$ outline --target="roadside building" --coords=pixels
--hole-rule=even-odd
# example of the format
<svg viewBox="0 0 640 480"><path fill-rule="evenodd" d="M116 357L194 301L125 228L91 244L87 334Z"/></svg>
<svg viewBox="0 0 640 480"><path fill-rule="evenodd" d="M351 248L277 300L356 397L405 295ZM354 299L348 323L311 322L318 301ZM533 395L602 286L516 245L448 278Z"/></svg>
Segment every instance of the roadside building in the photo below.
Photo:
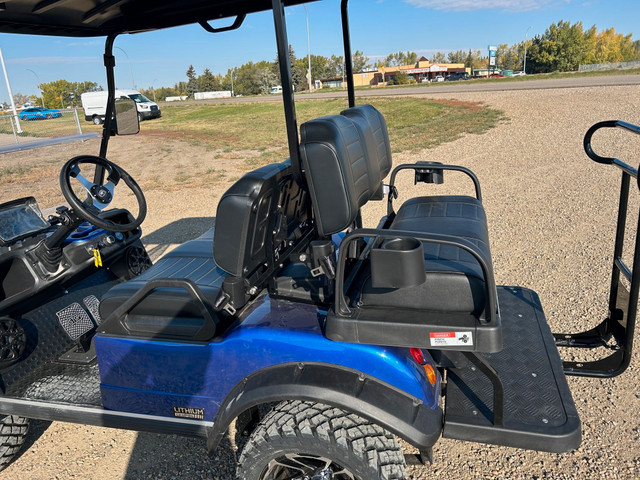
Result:
<svg viewBox="0 0 640 480"><path fill-rule="evenodd" d="M354 73L353 77L355 86L383 86L389 84L397 83L395 78L400 74L405 74L413 81L417 83L425 83L431 81L438 75L445 77L455 72L464 72L471 73L469 69L465 68L464 63L432 63L424 57L421 57L416 64L387 67L380 67L376 69ZM337 88L346 87L346 81L343 77L322 79L318 82L322 87Z"/></svg>

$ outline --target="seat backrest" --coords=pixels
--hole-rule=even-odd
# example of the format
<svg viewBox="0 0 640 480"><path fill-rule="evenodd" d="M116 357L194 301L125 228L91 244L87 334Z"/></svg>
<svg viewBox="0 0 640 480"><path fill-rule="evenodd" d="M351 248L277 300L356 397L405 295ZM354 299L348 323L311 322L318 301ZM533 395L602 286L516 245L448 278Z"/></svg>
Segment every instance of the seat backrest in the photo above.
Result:
<svg viewBox="0 0 640 480"><path fill-rule="evenodd" d="M379 183L379 174L371 171L370 158L367 154L364 137L350 118L340 115L330 115L306 122L300 126L301 133L300 154L312 204L318 233L322 236L327 236L344 230L354 222L361 207L375 194L375 185Z"/></svg>
<svg viewBox="0 0 640 480"><path fill-rule="evenodd" d="M389 137L386 122L383 115L376 108L371 105L359 105L342 111L341 115L345 116L351 119L354 123L364 141L364 143L369 159L371 171L371 178L375 179L376 176L374 172L376 168L379 175L377 182L376 189L379 188L381 183L391 170L392 164L392 158Z"/></svg>
<svg viewBox="0 0 640 480"><path fill-rule="evenodd" d="M274 268L278 258L285 257L287 253L306 232L311 229L309 215L308 194L294 182L290 161L264 166L246 174L235 183L221 198L217 208L213 254L216 264L231 276L245 280L247 285L254 286L256 280L260 279L267 270Z"/></svg>

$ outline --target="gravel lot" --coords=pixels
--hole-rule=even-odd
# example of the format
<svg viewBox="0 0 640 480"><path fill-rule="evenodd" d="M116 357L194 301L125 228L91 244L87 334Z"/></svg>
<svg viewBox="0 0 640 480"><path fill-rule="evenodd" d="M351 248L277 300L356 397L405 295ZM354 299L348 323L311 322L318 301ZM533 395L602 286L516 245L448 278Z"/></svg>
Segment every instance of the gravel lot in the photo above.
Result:
<svg viewBox="0 0 640 480"><path fill-rule="evenodd" d="M480 179L489 222L495 273L499 284L522 285L538 291L553 331L583 331L605 318L620 174L612 167L598 165L587 159L582 150L582 138L588 127L599 120L618 119L640 124L640 86L626 86L523 91L443 94L443 98L484 102L505 112L509 119L483 136L470 135L420 154L396 154L396 164L424 159L461 164L473 169ZM640 366L637 352L630 369L619 378L604 380L569 377L569 383L583 423L583 444L577 451L559 455L447 440L437 442L433 467L410 467L411 479L552 478L640 478L640 398L636 379ZM3 474L4 478L24 479L121 478L184 479L202 478L231 479L236 454L228 441L209 457L200 440L57 423L35 422L27 442L29 447ZM207 228L224 185L215 189L197 188L169 195L153 192L148 197L150 216L144 226L149 245L156 255ZM640 160L637 137L609 131L594 138L595 150L605 155L616 156L636 166ZM408 174L400 186L406 197L414 195L417 188L435 192L472 192L469 183L448 172L443 186L413 186ZM110 159L127 167L126 147L144 145L144 137L116 140ZM375 225L386 208L382 202L365 210L365 224ZM66 148L92 153L97 152L97 144ZM192 223L178 221L185 216L192 218ZM637 198L630 211L638 212ZM637 212L628 223L635 226ZM176 150L174 156L186 157Z"/></svg>

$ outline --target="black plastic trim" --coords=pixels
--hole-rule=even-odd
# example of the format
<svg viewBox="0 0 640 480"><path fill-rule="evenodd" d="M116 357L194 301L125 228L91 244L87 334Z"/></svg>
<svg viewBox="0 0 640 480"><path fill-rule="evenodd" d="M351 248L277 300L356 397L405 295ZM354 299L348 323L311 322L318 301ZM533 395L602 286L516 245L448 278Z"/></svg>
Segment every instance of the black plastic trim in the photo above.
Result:
<svg viewBox="0 0 640 480"><path fill-rule="evenodd" d="M166 434L173 434L185 436L205 437L211 426L211 422L198 421L192 420L122 412L108 410L101 408L62 404L49 402L17 399L0 397L0 413L21 416L28 418L52 421L58 421L105 427Z"/></svg>
<svg viewBox="0 0 640 480"><path fill-rule="evenodd" d="M353 412L376 423L420 449L432 447L441 435L443 420L443 414L441 408L432 409L424 404L421 400L375 378L345 367L320 363L291 363L267 368L254 373L239 382L227 396L218 410L213 425L207 435L207 446L209 451L213 451L219 443L232 421L242 413L260 404L288 400L305 400L322 402Z"/></svg>

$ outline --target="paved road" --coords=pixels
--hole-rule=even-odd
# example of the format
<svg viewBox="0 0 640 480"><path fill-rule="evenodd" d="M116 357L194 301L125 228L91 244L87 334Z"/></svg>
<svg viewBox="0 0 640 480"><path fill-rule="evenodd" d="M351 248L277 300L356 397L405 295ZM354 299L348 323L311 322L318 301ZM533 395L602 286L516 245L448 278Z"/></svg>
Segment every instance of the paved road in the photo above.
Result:
<svg viewBox="0 0 640 480"><path fill-rule="evenodd" d="M468 92L487 92L521 90L529 90L607 86L640 85L640 74L628 74L626 75L587 76L577 76L573 78L539 79L532 80L512 81L497 78L489 82L462 81L449 83L422 85L400 88L374 88L366 90L357 90L355 95L364 97L377 96L421 95ZM185 104L202 104L215 103L281 101L281 95L273 95L269 96L258 96L205 100L190 102L178 102L164 103L168 105ZM297 99L313 99L346 97L346 91L338 92L315 93L298 95Z"/></svg>

